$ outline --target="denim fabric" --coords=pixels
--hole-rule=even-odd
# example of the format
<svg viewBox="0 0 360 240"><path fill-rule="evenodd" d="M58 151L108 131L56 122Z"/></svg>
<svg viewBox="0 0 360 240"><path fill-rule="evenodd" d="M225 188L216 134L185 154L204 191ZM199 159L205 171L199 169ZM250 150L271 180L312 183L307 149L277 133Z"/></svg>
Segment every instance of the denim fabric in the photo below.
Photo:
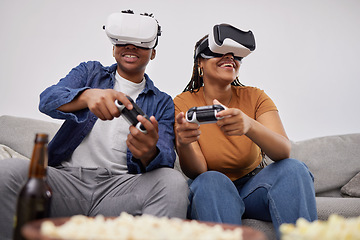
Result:
<svg viewBox="0 0 360 240"><path fill-rule="evenodd" d="M241 218L249 218L267 221L272 221L278 237L280 239L279 226L283 223L295 223L298 218L302 217L309 221L313 221L317 219L317 213L313 177L305 164L295 159L286 159L270 164L254 176L247 176L239 179L233 182L225 175L219 172L213 171L209 171L200 175L190 183L190 196L189 194L190 205L188 211L188 217L192 219L232 224L241 224Z"/></svg>
<svg viewBox="0 0 360 240"><path fill-rule="evenodd" d="M55 85L51 86L41 93L40 98L39 110L44 113L54 118L61 119L65 119L65 121L48 146L49 154L49 166L59 166L62 161L67 161L73 152L91 130L98 118L89 109L85 109L72 113L65 113L56 109L59 107L70 102L83 91L90 88L111 89L114 87L117 64L107 67L102 66L100 62L94 61L84 62L70 71L67 76L63 78ZM146 83L145 88L139 95L136 102L148 116L153 116L158 120L159 136L157 146L159 153L155 159L143 170L138 160L133 157L128 148L127 152L127 158L128 172L134 174L152 170L161 167L169 167L173 168L175 160L173 123L174 125L174 105L171 97L154 86L152 81L145 73Z"/></svg>

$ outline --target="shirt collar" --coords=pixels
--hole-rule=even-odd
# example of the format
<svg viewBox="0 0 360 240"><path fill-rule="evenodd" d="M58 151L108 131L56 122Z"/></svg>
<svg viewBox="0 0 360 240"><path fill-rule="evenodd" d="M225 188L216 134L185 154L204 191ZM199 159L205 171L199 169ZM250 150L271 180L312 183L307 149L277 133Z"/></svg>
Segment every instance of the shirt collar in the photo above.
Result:
<svg viewBox="0 0 360 240"><path fill-rule="evenodd" d="M146 80L146 82L145 87L143 92L145 93L149 93L147 92L151 91L156 95L155 87L153 82L147 74L145 72L144 76Z"/></svg>
<svg viewBox="0 0 360 240"><path fill-rule="evenodd" d="M147 74L145 72L144 76L146 80L145 89L144 87L143 93L147 94L150 91L154 93L156 95L155 87L153 82ZM112 73L115 79L115 75L117 67L117 63L116 63L112 65L107 69L109 73Z"/></svg>

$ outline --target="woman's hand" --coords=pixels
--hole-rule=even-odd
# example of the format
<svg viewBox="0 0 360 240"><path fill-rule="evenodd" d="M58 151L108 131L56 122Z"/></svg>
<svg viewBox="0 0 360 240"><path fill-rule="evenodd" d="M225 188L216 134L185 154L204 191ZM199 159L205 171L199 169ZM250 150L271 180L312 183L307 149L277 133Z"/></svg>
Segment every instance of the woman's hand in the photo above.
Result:
<svg viewBox="0 0 360 240"><path fill-rule="evenodd" d="M241 111L241 110L233 108L228 108L218 113L216 117L225 117L217 121L217 123L224 133L228 135L245 135L260 147L264 153L274 161L280 160L290 157L291 144L286 134L277 111L270 111L262 114L255 120L251 118ZM214 104L221 104L221 103L214 99Z"/></svg>
<svg viewBox="0 0 360 240"><path fill-rule="evenodd" d="M235 108L224 108L226 109L217 113L216 117L223 117L217 121L217 123L221 130L227 135L245 135L249 130L251 126L251 119L239 109ZM220 102L215 99L212 104L218 104L222 105Z"/></svg>
<svg viewBox="0 0 360 240"><path fill-rule="evenodd" d="M185 118L185 114L181 111L176 117L175 132L176 130L176 141L177 145L181 146L188 145L193 142L197 141L199 139L201 132L199 129L199 125L195 123L191 123L187 122Z"/></svg>
<svg viewBox="0 0 360 240"><path fill-rule="evenodd" d="M197 141L199 138L201 133L198 124L194 123L190 123L186 121L184 112L180 112L176 117L175 131L176 139L176 148L179 156L181 169L189 178L194 179L200 174L208 170L206 161L202 153L199 145Z"/></svg>

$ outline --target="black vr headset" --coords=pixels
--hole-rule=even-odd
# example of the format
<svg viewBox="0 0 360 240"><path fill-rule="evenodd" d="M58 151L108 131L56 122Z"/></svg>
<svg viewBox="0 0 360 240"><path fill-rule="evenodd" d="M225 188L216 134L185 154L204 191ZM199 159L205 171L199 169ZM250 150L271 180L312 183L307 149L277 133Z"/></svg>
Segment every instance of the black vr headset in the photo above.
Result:
<svg viewBox="0 0 360 240"><path fill-rule="evenodd" d="M228 24L218 24L213 27L209 34L207 38L205 38L195 50L194 57L195 61L199 55L204 58L209 58L220 57L228 53L232 53L237 61L241 61L245 57L255 50L255 39L253 34L250 30L246 32L236 28Z"/></svg>

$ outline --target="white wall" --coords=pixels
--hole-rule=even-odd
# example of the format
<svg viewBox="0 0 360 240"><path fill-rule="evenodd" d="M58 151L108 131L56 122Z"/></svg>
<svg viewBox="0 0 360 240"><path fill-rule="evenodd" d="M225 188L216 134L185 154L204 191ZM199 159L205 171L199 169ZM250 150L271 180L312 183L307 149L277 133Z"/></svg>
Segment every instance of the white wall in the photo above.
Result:
<svg viewBox="0 0 360 240"><path fill-rule="evenodd" d="M52 120L38 111L39 94L48 86L54 84L82 61L97 60L106 65L114 63L111 51L112 47L101 27L110 13L126 9L132 9L136 12L152 12L162 27L163 32L158 46L156 59L149 64L147 72L159 88L167 92L173 97L180 93L191 77L193 48L196 41L208 32L209 28L216 23L229 23L245 30L250 29L255 33L257 48L254 53L244 59L240 72L240 79L244 84L258 87L264 89L277 105L289 137L293 140L300 140L321 136L347 133L360 132L359 92L360 84L360 13L360 0L304 0L300 1L282 0L269 0L186 1L135 0L131 1L107 0L100 1L80 0L0 0L0 115L12 115L47 120Z"/></svg>

